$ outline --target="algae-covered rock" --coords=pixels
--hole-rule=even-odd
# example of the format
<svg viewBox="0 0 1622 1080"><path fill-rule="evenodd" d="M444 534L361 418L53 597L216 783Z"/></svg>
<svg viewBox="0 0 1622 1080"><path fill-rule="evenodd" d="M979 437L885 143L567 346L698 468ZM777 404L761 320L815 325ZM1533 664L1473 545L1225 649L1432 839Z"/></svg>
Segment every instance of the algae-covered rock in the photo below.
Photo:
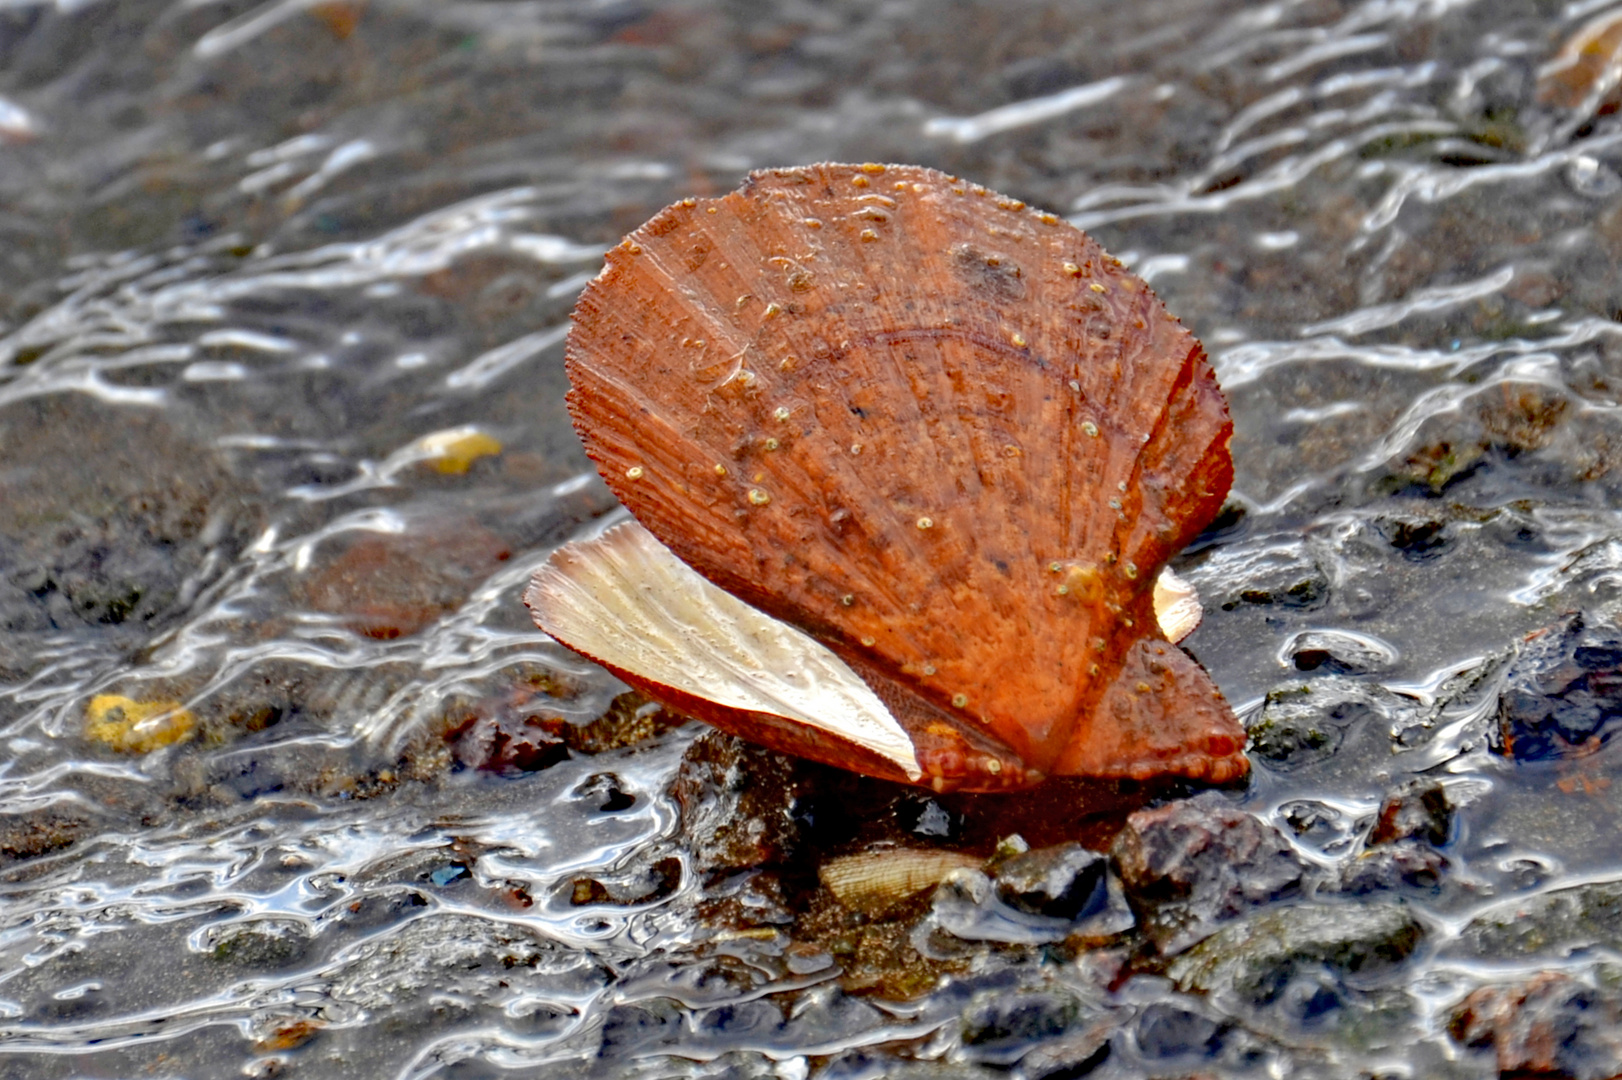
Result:
<svg viewBox="0 0 1622 1080"><path fill-rule="evenodd" d="M1269 692L1260 715L1250 726L1251 753L1264 759L1273 770L1289 771L1333 757L1352 727L1373 722L1396 730L1411 725L1420 709L1416 700L1343 676L1331 676L1308 683L1292 683Z"/></svg>
<svg viewBox="0 0 1622 1080"><path fill-rule="evenodd" d="M1374 903L1355 905L1307 904L1262 912L1240 923L1224 927L1173 961L1167 972L1182 990L1233 995L1252 1009L1277 1002L1297 979L1327 975L1331 984L1342 987L1348 977L1381 975L1399 966L1413 954L1426 935L1424 927L1404 905Z"/></svg>
<svg viewBox="0 0 1622 1080"><path fill-rule="evenodd" d="M1590 883L1559 889L1528 898L1516 898L1495 906L1472 919L1460 934L1459 945L1464 951L1479 958L1508 960L1536 956L1560 956L1587 947L1622 948L1622 879Z"/></svg>

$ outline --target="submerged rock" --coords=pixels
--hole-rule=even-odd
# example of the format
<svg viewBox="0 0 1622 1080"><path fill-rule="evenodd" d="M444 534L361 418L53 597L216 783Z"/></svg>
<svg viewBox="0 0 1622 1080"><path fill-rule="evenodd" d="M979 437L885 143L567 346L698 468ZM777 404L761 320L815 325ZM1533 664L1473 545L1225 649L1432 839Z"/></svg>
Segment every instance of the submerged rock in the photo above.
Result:
<svg viewBox="0 0 1622 1080"><path fill-rule="evenodd" d="M1338 674L1306 683L1293 683L1269 692L1260 716L1250 726L1251 752L1265 760L1274 770L1289 771L1332 758L1353 727L1370 721L1396 729L1407 725L1419 710L1415 700Z"/></svg>
<svg viewBox="0 0 1622 1080"><path fill-rule="evenodd" d="M959 941L983 941L1030 945L1059 942L1068 939L1104 939L1129 929L1134 921L1118 882L1105 873L1101 856L1083 860L1070 852L1045 849L1015 857L1025 861L1008 880L999 875L995 884L987 875L974 870L959 870L950 875L935 892L929 917L920 929L926 931L937 928Z"/></svg>
<svg viewBox="0 0 1622 1080"><path fill-rule="evenodd" d="M1614 987L1595 987L1562 972L1544 972L1512 987L1485 987L1472 993L1454 1010L1447 1029L1453 1039L1464 1046L1493 1052L1500 1076L1547 1075L1583 1080L1602 1080L1622 1074L1622 994Z"/></svg>
<svg viewBox="0 0 1622 1080"><path fill-rule="evenodd" d="M1622 879L1589 883L1555 890L1527 898L1515 898L1474 917L1460 933L1459 948L1467 955L1488 960L1518 960L1535 956L1562 956L1583 948L1622 949Z"/></svg>
<svg viewBox="0 0 1622 1080"><path fill-rule="evenodd" d="M1594 622L1578 611L1530 637L1508 671L1499 702L1493 746L1499 753L1524 761L1546 760L1588 750L1609 740L1622 725L1622 631L1605 623Z"/></svg>
<svg viewBox="0 0 1622 1080"><path fill-rule="evenodd" d="M1281 1006L1298 1022L1309 1022L1344 1003L1352 990L1348 979L1384 975L1411 957L1425 936L1424 926L1403 906L1377 903L1356 905L1306 904L1259 913L1240 923L1224 927L1172 962L1168 972L1180 989L1235 998L1242 1007L1253 1009Z"/></svg>
<svg viewBox="0 0 1622 1080"><path fill-rule="evenodd" d="M1129 899L1144 916L1144 931L1163 955L1175 955L1214 931L1217 924L1240 915L1248 909L1296 893L1301 889L1308 867L1278 830L1232 805L1220 793L1208 792L1196 797L1132 814L1112 849Z"/></svg>
<svg viewBox="0 0 1622 1080"><path fill-rule="evenodd" d="M1448 840L1452 827L1452 808L1443 785L1433 780L1416 780L1403 786L1384 799L1369 838L1369 845L1389 844L1408 839L1420 840L1435 845L1441 845Z"/></svg>
<svg viewBox="0 0 1622 1080"><path fill-rule="evenodd" d="M1366 841L1365 851L1342 865L1337 891L1357 895L1399 888L1433 890L1439 887L1451 863L1436 847L1446 843L1452 831L1452 809L1442 785L1434 780L1422 779L1409 782L1385 797Z"/></svg>

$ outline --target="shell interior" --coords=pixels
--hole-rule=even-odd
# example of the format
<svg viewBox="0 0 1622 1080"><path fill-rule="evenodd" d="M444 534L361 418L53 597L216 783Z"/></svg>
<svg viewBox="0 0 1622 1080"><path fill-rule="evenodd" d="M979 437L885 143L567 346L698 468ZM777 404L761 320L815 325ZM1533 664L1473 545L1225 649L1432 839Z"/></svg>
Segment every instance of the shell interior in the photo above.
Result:
<svg viewBox="0 0 1622 1080"><path fill-rule="evenodd" d="M639 525L625 521L593 539L569 544L555 552L532 582L525 599L550 634L574 650L651 683L738 710L776 716L850 741L896 764L910 780L922 775L912 741L870 687L833 653L802 632L743 603L698 575Z"/></svg>

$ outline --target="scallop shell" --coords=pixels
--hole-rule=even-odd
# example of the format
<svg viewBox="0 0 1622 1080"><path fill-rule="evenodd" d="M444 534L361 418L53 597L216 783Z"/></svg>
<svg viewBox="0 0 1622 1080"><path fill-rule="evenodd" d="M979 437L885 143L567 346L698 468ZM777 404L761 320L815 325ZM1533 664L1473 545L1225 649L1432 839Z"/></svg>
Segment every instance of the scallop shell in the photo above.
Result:
<svg viewBox="0 0 1622 1080"><path fill-rule="evenodd" d="M604 270L579 299L568 343L569 407L588 453L633 515L683 562L744 603L798 629L853 669L912 742L921 783L981 791L1029 785L1047 774L1145 778L1164 773L1223 781L1244 773L1243 732L1205 672L1160 632L1153 605L1160 567L1218 512L1232 477L1227 409L1201 347L1139 279L1061 219L931 170L914 167L823 165L753 174L737 193L670 206L609 253ZM787 750L858 769L913 779L892 755L874 766L820 728L789 718L752 733L766 712L720 703L698 715ZM678 690L577 647L680 708L705 695ZM536 621L572 647L547 590L530 592Z"/></svg>

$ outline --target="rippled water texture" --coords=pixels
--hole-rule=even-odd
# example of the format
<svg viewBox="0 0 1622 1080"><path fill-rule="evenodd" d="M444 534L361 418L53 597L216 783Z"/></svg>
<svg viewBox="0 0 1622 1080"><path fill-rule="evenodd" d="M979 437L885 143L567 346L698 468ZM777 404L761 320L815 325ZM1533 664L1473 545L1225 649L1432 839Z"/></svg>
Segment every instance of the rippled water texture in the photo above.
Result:
<svg viewBox="0 0 1622 1080"><path fill-rule="evenodd" d="M1064 1075L1496 1075L1491 1039L1453 1017L1469 993L1551 971L1616 1010L1621 794L1606 726L1577 747L1501 743L1495 717L1521 639L1579 609L1592 629L1622 604L1622 275L1619 9L1598 3L1408 2L588 2L15 0L0 9L0 1076L130 1076L999 1075L1030 1046L1021 1076L1091 1031ZM930 164L1067 215L1135 268L1206 343L1233 405L1237 480L1229 514L1177 564L1205 595L1208 619L1187 643L1252 726L1254 779L1226 798L1281 834L1316 886L1273 905L1302 919L1371 920L1381 963L1302 962L1272 991L1204 966L1198 949L1157 968L1134 931L1080 954L982 941L951 955L952 975L899 994L852 984L849 959L739 877L702 873L671 782L699 733L619 698L608 738L582 736L624 688L532 630L518 595L549 550L615 510L567 426L561 348L568 310L607 246L673 199L731 190L749 168L826 159ZM1380 802L1415 776L1439 781L1452 818L1407 864L1380 863L1372 831ZM1017 992L1032 1006L1007 1032L986 1027L987 996ZM1516 937L1516 914L1548 916Z"/></svg>

